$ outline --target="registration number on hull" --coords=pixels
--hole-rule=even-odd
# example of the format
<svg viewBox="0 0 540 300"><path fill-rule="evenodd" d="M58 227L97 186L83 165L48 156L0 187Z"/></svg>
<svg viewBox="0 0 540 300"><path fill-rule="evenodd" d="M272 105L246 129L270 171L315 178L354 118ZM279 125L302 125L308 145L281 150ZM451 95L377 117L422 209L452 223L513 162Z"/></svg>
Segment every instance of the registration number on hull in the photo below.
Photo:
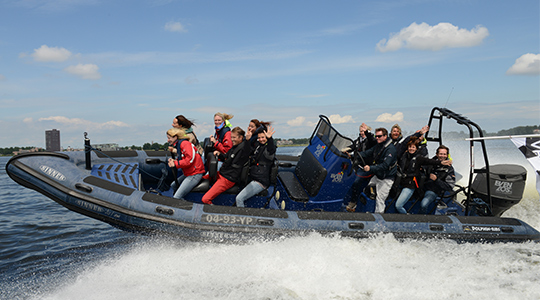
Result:
<svg viewBox="0 0 540 300"><path fill-rule="evenodd" d="M213 214L212 215L208 214L203 214L201 218L202 222L212 223L216 223L232 225L251 225L270 226L274 226L274 221L270 219L259 219L250 217L238 216L225 215Z"/></svg>
<svg viewBox="0 0 540 300"><path fill-rule="evenodd" d="M248 225L253 225L257 224L257 220L255 218L249 217L235 216L223 215L211 214L213 215L207 214L203 214L201 218L202 222L215 223L229 224Z"/></svg>

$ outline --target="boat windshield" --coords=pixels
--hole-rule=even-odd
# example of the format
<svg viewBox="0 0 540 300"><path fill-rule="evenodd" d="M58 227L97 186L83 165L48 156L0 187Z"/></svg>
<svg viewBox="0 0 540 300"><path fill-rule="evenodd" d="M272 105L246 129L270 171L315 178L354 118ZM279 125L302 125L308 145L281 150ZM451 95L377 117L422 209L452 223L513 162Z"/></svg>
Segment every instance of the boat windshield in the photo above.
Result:
<svg viewBox="0 0 540 300"><path fill-rule="evenodd" d="M315 130L314 134L336 155L344 157L348 157L343 151L349 148L353 144L353 140L340 134L336 129L332 127L327 117L321 115L319 122ZM313 137L311 137L310 144L313 139Z"/></svg>

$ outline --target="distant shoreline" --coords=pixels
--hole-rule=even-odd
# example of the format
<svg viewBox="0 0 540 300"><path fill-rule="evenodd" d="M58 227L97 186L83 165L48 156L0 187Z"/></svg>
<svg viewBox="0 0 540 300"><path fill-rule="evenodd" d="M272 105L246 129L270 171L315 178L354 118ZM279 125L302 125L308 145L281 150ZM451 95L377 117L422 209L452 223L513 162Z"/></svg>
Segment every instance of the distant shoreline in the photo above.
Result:
<svg viewBox="0 0 540 300"><path fill-rule="evenodd" d="M309 145L307 144L291 144L287 145L279 145L276 147L305 147Z"/></svg>

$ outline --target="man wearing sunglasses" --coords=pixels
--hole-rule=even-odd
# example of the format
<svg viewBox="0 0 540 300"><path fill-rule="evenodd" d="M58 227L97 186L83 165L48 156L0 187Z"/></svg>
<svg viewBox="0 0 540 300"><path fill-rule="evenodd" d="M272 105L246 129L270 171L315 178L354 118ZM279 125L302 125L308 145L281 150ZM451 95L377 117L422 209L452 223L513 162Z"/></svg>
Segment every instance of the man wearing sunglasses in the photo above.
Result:
<svg viewBox="0 0 540 300"><path fill-rule="evenodd" d="M385 209L385 202L394 181L397 170L397 156L396 149L392 142L392 140L388 138L388 131L384 128L376 128L375 135L377 145L365 151L359 153L366 163L363 167L363 170L372 176L368 185L372 185L376 186L376 200L375 213L383 213ZM347 207L347 211L354 211L356 207L357 197L352 197ZM358 191L354 191L355 187L357 189L362 185L360 177L353 185L353 195L357 195Z"/></svg>

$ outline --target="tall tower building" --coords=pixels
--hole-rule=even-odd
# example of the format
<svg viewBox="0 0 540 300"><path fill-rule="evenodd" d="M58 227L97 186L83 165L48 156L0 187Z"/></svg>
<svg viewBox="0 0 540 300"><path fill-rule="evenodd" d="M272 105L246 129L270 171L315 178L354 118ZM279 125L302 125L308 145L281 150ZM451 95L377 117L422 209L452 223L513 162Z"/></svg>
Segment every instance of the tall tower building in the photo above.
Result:
<svg viewBox="0 0 540 300"><path fill-rule="evenodd" d="M46 140L46 150L49 151L61 151L60 142L60 131L56 129L51 129L53 130L48 130L45 132Z"/></svg>

